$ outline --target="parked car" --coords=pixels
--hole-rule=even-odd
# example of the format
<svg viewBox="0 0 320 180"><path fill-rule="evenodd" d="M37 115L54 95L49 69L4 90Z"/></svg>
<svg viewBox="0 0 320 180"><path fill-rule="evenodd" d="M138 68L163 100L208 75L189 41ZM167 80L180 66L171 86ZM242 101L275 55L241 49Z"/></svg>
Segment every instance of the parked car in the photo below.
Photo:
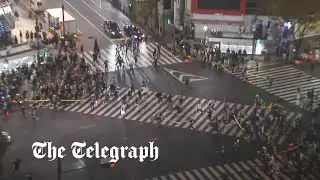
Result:
<svg viewBox="0 0 320 180"><path fill-rule="evenodd" d="M109 20L108 20L104 22L103 27L105 32L112 38L120 38L122 37L122 33L118 25L115 21Z"/></svg>

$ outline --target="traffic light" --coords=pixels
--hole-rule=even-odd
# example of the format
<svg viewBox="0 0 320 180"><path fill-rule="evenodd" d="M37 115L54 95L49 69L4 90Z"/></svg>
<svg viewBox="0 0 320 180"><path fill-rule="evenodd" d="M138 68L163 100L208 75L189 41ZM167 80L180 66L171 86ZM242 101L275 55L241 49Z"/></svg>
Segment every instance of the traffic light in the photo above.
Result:
<svg viewBox="0 0 320 180"><path fill-rule="evenodd" d="M44 52L44 57L48 57L48 50L46 48Z"/></svg>
<svg viewBox="0 0 320 180"><path fill-rule="evenodd" d="M167 24L170 25L171 23L171 19L169 17L167 20Z"/></svg>
<svg viewBox="0 0 320 180"><path fill-rule="evenodd" d="M256 42L256 44L260 44L261 41L259 40L261 39L257 39Z"/></svg>

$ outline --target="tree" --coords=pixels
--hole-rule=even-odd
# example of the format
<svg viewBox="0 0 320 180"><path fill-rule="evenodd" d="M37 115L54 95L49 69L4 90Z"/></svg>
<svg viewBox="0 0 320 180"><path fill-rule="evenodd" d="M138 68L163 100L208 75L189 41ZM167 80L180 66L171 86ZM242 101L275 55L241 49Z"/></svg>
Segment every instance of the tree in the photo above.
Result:
<svg viewBox="0 0 320 180"><path fill-rule="evenodd" d="M299 50L301 44L305 36L308 32L313 31L318 28L320 28L320 23L316 23L320 20L320 0L302 0L304 1L298 0L258 0L258 8L263 12L267 14L271 14L273 16L280 17L285 20L292 22L292 26L295 28L294 33L294 40L297 50Z"/></svg>
<svg viewBox="0 0 320 180"><path fill-rule="evenodd" d="M157 8L157 0L133 0L132 3L132 12L131 16L133 20L139 21L139 19L147 20L147 18L152 18L154 17L154 13ZM156 13L157 15L157 12Z"/></svg>

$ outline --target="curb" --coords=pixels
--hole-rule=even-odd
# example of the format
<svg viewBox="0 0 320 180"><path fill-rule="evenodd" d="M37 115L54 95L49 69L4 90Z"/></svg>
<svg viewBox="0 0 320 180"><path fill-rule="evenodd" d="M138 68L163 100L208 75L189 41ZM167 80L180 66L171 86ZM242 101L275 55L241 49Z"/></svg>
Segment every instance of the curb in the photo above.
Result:
<svg viewBox="0 0 320 180"><path fill-rule="evenodd" d="M4 56L2 57L5 58L13 56L24 53L35 50L36 49L32 48L30 49L21 51L13 53L8 54L10 55Z"/></svg>
<svg viewBox="0 0 320 180"><path fill-rule="evenodd" d="M24 43L20 43L11 45L12 48L15 48L21 46L29 44L26 42L22 42ZM0 51L5 50L6 50L8 46L7 46L3 48L0 48Z"/></svg>

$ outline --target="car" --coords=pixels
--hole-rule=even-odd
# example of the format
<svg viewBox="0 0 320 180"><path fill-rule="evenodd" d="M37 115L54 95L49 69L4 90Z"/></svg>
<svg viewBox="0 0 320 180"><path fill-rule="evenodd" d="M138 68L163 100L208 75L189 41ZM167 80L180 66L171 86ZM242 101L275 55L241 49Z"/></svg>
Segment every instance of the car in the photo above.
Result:
<svg viewBox="0 0 320 180"><path fill-rule="evenodd" d="M127 37L129 37L137 39L139 41L143 41L145 37L145 35L142 30L137 27L134 25L125 25L124 28L124 32Z"/></svg>
<svg viewBox="0 0 320 180"><path fill-rule="evenodd" d="M6 143L11 144L12 142L11 136L10 136L8 132L4 131L1 132L1 137L4 141Z"/></svg>
<svg viewBox="0 0 320 180"><path fill-rule="evenodd" d="M120 38L122 37L122 33L118 25L115 21L111 20L108 20L104 22L103 27L105 32L112 38Z"/></svg>

